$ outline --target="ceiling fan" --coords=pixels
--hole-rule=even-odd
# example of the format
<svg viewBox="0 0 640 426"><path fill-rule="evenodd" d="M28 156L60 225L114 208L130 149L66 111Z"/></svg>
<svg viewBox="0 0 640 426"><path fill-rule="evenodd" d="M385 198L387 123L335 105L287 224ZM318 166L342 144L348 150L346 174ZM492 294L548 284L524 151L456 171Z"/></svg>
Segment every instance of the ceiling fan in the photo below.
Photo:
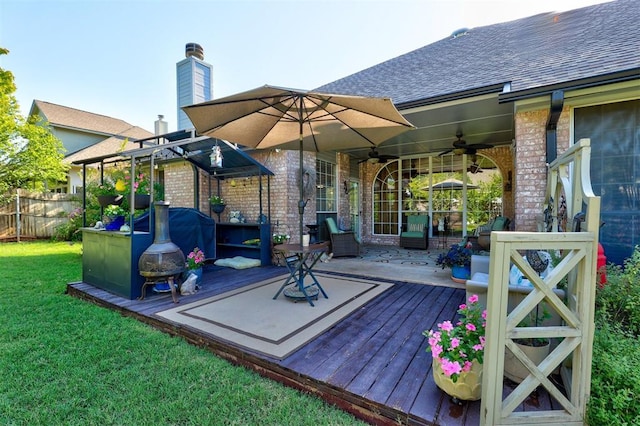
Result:
<svg viewBox="0 0 640 426"><path fill-rule="evenodd" d="M482 173L483 171L477 159L473 159L472 163L467 169L468 172L474 174L478 173Z"/></svg>
<svg viewBox="0 0 640 426"><path fill-rule="evenodd" d="M389 155L379 154L376 147L371 147L371 151L368 154L368 159L359 161L359 164L364 162L377 163L384 163L400 158L393 155Z"/></svg>
<svg viewBox="0 0 640 426"><path fill-rule="evenodd" d="M453 148L446 150L438 155L441 156L452 152L456 155L463 155L461 154L474 155L479 150L484 149L493 148L493 145L487 144L474 144L468 145L465 141L461 139L463 135L461 131L458 131L456 134L457 140L453 142Z"/></svg>

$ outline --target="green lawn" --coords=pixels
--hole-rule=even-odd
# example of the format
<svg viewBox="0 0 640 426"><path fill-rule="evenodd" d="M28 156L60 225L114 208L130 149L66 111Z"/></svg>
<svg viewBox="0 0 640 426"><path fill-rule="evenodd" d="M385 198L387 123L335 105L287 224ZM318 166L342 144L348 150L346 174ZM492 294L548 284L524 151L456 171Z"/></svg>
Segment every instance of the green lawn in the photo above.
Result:
<svg viewBox="0 0 640 426"><path fill-rule="evenodd" d="M362 424L349 415L315 398L285 387L245 369L234 366L204 350L162 333L134 320L64 294L67 283L81 279L81 244L31 242L0 244L0 393L0 425L84 425L91 424L112 425L258 425L339 425Z"/></svg>

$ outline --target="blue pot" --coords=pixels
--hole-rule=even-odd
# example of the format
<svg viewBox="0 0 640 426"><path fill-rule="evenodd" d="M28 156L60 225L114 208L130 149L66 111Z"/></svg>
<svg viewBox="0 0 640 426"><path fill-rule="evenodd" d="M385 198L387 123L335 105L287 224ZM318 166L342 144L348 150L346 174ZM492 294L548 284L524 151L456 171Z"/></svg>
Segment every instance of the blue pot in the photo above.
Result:
<svg viewBox="0 0 640 426"><path fill-rule="evenodd" d="M452 277L460 279L466 280L470 278L470 266L462 266L456 265L452 267Z"/></svg>
<svg viewBox="0 0 640 426"><path fill-rule="evenodd" d="M203 269L201 268L197 268L199 269L191 270L190 269L190 273L192 273L196 275L197 277L196 283L199 284L202 282L203 273Z"/></svg>
<svg viewBox="0 0 640 426"><path fill-rule="evenodd" d="M110 231L117 231L121 228L120 227L124 225L125 221L125 217L123 216L118 216L114 218L113 219L110 223L105 226L105 230Z"/></svg>

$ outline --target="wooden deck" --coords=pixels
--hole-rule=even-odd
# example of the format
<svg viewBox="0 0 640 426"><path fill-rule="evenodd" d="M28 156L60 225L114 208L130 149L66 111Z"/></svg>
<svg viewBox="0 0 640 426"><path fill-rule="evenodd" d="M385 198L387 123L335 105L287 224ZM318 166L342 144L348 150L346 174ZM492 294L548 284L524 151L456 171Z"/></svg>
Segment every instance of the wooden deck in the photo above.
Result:
<svg viewBox="0 0 640 426"><path fill-rule="evenodd" d="M359 309L327 331L283 360L276 360L218 340L205 333L171 323L154 314L174 307L170 294L154 295L142 301L124 299L84 283L69 283L68 294L118 311L192 343L207 348L219 357L254 370L264 376L305 392L315 395L373 424L452 425L478 425L480 421L480 401L456 405L434 385L431 375L431 355L425 351L427 344L421 331L435 328L437 323L455 316L458 305L464 301L464 289L416 284L397 281L393 287L368 303L365 309ZM262 267L239 271L207 265L204 273L202 289L194 295L180 297L181 303L188 303L215 295L282 274L283 267ZM520 410L540 410L550 406L549 399L531 395ZM505 395L510 392L506 384Z"/></svg>

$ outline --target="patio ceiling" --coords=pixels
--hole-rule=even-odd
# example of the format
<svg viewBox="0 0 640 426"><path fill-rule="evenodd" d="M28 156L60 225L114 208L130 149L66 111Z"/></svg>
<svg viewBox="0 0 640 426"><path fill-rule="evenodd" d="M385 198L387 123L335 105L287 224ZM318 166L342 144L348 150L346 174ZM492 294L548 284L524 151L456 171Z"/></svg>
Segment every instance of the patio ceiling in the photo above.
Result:
<svg viewBox="0 0 640 426"><path fill-rule="evenodd" d="M452 143L456 140L456 131L462 131L464 140L470 145L482 143L498 146L511 144L515 137L513 103L507 103L499 104L497 93L470 98L411 108L403 108L399 106L400 111L408 121L415 125L416 129L382 143L378 148L378 152L382 155L393 155L401 157L408 157L442 152L452 147ZM349 154L361 160L367 159L370 149L346 149L341 151Z"/></svg>

